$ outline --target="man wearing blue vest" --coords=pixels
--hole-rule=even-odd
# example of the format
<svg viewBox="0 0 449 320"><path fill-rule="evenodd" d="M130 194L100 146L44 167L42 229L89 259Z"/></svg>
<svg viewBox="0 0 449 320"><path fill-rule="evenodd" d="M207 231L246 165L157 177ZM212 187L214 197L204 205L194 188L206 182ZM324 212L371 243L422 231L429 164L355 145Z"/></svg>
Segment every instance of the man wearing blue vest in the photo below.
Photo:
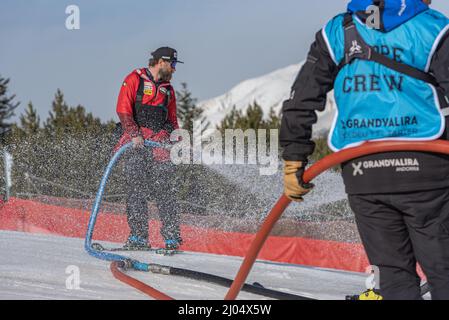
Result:
<svg viewBox="0 0 449 320"><path fill-rule="evenodd" d="M285 193L292 201L298 201L313 188L313 184L304 184L302 177L309 156L313 153L312 126L317 120L316 112L324 109L328 92L334 89L337 112L328 137L328 145L334 151L360 145L366 141L397 140L413 141L448 140L449 52L449 19L439 12L429 8L431 0L351 0L346 13L333 17L316 36L304 65L293 85L290 99L284 102L280 141L283 148ZM342 173L350 205L355 214L357 226L370 263L377 266L380 272L380 293L384 299L421 299L419 277L415 268L418 261L426 276L433 299L449 299L449 157L441 154L414 152L388 152L357 158L342 165ZM378 10L378 25L373 27L369 9L374 5Z"/></svg>

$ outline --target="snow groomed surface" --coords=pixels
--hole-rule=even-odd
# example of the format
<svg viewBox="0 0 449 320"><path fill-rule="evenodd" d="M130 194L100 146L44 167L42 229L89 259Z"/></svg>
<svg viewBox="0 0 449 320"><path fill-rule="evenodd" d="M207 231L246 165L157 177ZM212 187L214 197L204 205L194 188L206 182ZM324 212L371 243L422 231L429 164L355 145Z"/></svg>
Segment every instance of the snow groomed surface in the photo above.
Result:
<svg viewBox="0 0 449 320"><path fill-rule="evenodd" d="M109 263L89 256L84 250L82 239L70 238L58 236L6 231L0 231L0 299L116 299L120 300L151 299L147 296L115 279L109 269ZM257 261L246 283L258 282L267 288L318 299L343 300L347 294L355 294L364 291L366 274L341 271L264 261ZM140 252L128 254L132 259L204 272L233 279L242 261L240 257L188 252L170 257L161 256L156 254ZM145 283L149 283L159 290L176 299L185 300L222 300L228 289L220 286L179 277L132 271L126 273ZM267 298L241 291L237 299L248 300L268 300ZM79 268L80 289L71 289L74 269Z"/></svg>

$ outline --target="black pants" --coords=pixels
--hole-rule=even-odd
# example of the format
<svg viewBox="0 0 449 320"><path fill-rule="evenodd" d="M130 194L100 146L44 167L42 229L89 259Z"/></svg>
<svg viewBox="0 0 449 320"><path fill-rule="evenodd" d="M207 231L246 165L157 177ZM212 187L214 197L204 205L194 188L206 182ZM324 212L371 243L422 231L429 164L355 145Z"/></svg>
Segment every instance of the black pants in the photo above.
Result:
<svg viewBox="0 0 449 320"><path fill-rule="evenodd" d="M177 201L176 166L169 162L152 162L151 149L144 148L142 149L134 149L127 152L124 159L125 163L126 189L127 197L126 206L128 224L133 235L148 239L148 207L147 200L156 202L158 209L160 218L162 225L161 230L161 234L164 240L171 239L180 239L180 234L179 207Z"/></svg>
<svg viewBox="0 0 449 320"><path fill-rule="evenodd" d="M349 195L349 203L355 214L357 224L361 238L371 264L377 266L380 272L380 293L386 299L401 299L408 300L421 299L420 292L420 280L416 271L416 265L418 261L427 277L433 299L440 299L449 300L449 188L437 190L398 194Z"/></svg>

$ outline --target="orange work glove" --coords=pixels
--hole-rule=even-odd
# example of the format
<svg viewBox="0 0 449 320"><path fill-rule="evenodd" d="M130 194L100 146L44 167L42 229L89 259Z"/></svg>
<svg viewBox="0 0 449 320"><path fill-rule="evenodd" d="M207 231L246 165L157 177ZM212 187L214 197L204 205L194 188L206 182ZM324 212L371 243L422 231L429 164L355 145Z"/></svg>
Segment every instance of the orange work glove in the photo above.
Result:
<svg viewBox="0 0 449 320"><path fill-rule="evenodd" d="M315 184L309 183L304 183L302 178L304 171L305 165L306 164L300 161L284 161L284 192L287 197L291 200L297 202L302 202L304 195L311 191Z"/></svg>

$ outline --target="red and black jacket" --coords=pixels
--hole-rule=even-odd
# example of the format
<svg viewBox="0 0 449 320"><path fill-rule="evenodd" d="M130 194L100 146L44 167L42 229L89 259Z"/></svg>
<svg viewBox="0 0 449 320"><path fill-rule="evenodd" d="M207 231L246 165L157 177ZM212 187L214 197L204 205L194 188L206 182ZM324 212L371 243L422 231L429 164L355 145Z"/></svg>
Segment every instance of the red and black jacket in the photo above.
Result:
<svg viewBox="0 0 449 320"><path fill-rule="evenodd" d="M169 82L156 82L147 68L142 68L134 71L128 75L122 85L118 99L116 110L124 132L117 145L115 151L135 137L140 136L144 138L159 142L167 142L172 131L179 128L176 113L176 99L174 90Z"/></svg>

